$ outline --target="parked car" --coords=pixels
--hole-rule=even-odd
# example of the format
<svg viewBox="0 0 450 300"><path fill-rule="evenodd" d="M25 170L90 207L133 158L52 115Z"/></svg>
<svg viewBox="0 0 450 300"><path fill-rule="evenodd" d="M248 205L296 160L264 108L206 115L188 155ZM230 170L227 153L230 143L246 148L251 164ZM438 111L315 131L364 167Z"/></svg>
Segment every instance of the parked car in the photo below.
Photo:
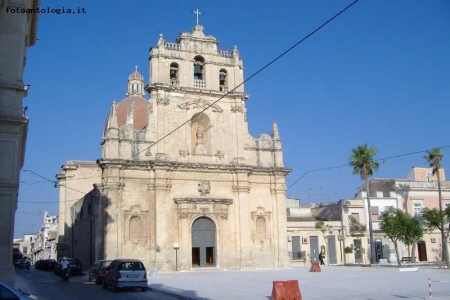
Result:
<svg viewBox="0 0 450 300"><path fill-rule="evenodd" d="M99 260L94 263L94 264L89 270L88 280L90 281L94 281L98 285L103 283L104 274L107 267L111 264L112 260Z"/></svg>
<svg viewBox="0 0 450 300"><path fill-rule="evenodd" d="M26 293L20 290L21 289L16 289L10 286L4 282L0 280L0 293L1 297L0 299L11 299L24 300L33 299L29 297L31 295L28 293Z"/></svg>
<svg viewBox="0 0 450 300"><path fill-rule="evenodd" d="M50 270L54 270L56 263L57 262L53 259L48 259L44 260L37 260L35 264L35 269L48 271Z"/></svg>
<svg viewBox="0 0 450 300"><path fill-rule="evenodd" d="M116 259L111 262L104 275L103 286L104 290L111 286L112 291L115 292L120 288L141 288L142 292L147 291L148 287L147 275L145 267L141 260L134 259Z"/></svg>
<svg viewBox="0 0 450 300"><path fill-rule="evenodd" d="M21 260L18 267L20 269L25 269L29 270L30 268L30 261L28 260Z"/></svg>
<svg viewBox="0 0 450 300"><path fill-rule="evenodd" d="M82 265L80 261L76 258L67 258L64 260L68 261L69 265L69 270L70 268L71 275L82 275ZM60 258L54 269L54 274L57 275L61 275L61 262L63 259L64 258Z"/></svg>

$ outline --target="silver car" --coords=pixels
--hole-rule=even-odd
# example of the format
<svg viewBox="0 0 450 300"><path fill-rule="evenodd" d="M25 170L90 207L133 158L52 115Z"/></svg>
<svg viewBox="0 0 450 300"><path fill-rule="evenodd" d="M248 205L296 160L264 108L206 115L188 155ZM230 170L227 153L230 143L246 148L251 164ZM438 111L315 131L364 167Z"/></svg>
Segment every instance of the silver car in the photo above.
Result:
<svg viewBox="0 0 450 300"><path fill-rule="evenodd" d="M142 292L146 292L148 288L148 284L146 270L144 265L141 260L133 259L116 259L111 262L104 275L103 284L104 289L111 287L112 291L115 292L120 288L141 288Z"/></svg>

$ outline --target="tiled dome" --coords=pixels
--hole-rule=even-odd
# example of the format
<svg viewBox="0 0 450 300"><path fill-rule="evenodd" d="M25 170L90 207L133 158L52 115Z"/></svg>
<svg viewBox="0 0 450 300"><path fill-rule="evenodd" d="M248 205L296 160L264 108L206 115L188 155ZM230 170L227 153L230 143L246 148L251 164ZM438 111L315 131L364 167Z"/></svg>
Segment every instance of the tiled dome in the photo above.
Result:
<svg viewBox="0 0 450 300"><path fill-rule="evenodd" d="M133 128L137 130L142 130L147 126L148 112L148 103L146 99L142 97L138 96L130 96L118 103L116 110L118 126L119 128L126 124L128 112L133 108Z"/></svg>

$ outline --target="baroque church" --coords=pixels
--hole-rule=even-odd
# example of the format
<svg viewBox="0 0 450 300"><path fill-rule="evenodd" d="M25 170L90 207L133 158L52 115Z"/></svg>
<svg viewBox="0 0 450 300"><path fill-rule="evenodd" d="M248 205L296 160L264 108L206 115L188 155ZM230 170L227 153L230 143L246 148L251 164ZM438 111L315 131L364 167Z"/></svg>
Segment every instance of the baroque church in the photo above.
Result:
<svg viewBox="0 0 450 300"><path fill-rule="evenodd" d="M126 98L117 103L112 103L101 140L102 157L95 161L66 161L57 177L60 188L58 257L67 256L78 257L86 267L98 259L133 258L141 259L147 267L164 271L189 270L196 268L214 268L222 270L264 268L289 268L286 208L286 175L292 170L284 167L281 141L277 125L273 121L271 133L254 138L249 134L245 103L249 98L244 89L243 62L235 45L232 50L218 50L218 39L205 35L202 26L197 24L191 33L183 31L174 42L165 41L162 34L149 54L150 72L148 84L144 84L144 78L137 70L129 76ZM81 199L79 191L86 192Z"/></svg>

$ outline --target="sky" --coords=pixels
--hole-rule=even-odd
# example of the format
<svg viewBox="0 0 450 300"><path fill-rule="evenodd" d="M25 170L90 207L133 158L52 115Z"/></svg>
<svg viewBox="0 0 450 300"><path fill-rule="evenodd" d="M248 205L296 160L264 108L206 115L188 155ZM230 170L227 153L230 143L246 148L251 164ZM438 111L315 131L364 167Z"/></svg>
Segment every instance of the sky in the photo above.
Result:
<svg viewBox="0 0 450 300"><path fill-rule="evenodd" d="M427 149L442 147L444 169L450 169L450 97L450 0L360 0L348 10L294 48L245 84L245 90L250 96L246 103L249 131L253 137L270 133L272 120L277 122L284 151L284 165L293 169L287 176L287 196L301 199L302 203L335 201L352 198L362 182L359 176L353 174L348 162L354 148L365 143L378 149L379 168L373 178L405 178L413 166L428 166L423 158ZM19 238L28 233L36 233L42 225L43 213L58 215L58 191L53 182L62 165L69 160L97 160L101 155L100 140L112 100L120 101L125 98L128 76L137 66L147 83L149 78L148 49L156 44L160 31L166 41L174 42L181 32L192 32L197 17L192 13L197 7L203 14L198 18L206 34L218 38L220 50L232 50L236 44L244 64L244 77L248 78L350 4L353 0L289 0L265 1L247 0L209 1L97 0L41 0L41 9L84 9L85 13L75 14L40 13L36 45L28 49L24 81L31 86L24 103L30 120L25 161L20 180L19 200L15 224L15 237Z"/></svg>

